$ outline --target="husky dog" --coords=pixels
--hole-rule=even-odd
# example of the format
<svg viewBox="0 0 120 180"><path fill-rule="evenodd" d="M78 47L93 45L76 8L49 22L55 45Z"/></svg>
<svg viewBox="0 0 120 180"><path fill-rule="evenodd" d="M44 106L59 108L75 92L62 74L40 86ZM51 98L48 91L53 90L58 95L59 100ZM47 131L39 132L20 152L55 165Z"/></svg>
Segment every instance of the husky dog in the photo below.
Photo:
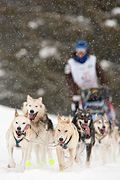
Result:
<svg viewBox="0 0 120 180"><path fill-rule="evenodd" d="M78 143L79 135L77 131L77 129L74 125L74 124L70 122L70 115L69 118L66 120L62 120L58 114L58 124L56 125L55 132L55 142L57 146L56 145L57 159L58 157L59 170L61 171L67 168L72 165L74 161L76 156L76 152ZM64 150L68 150L70 155L70 157L68 161L66 163L65 161Z"/></svg>
<svg viewBox="0 0 120 180"><path fill-rule="evenodd" d="M30 145L29 150L29 154L31 154L32 146L35 151L37 165L39 166L39 162L41 165L46 164L46 156L48 151L49 161L49 162L52 166L54 163L54 159L52 159L52 151L49 147L50 143L53 143L54 139L54 129L52 121L48 118L46 111L45 105L42 102L42 98L34 99L28 95L27 98L27 102L24 102L23 105L23 111L25 114L28 110L28 117L30 121L31 128L31 132L30 141L33 143L29 143ZM30 161L31 157L29 155L28 159L27 164L31 163Z"/></svg>
<svg viewBox="0 0 120 180"><path fill-rule="evenodd" d="M116 156L117 150L119 154L119 146L120 140L119 127L115 124L116 123L112 121L111 127L110 130L111 146L111 149L110 160L115 161L116 161Z"/></svg>
<svg viewBox="0 0 120 180"><path fill-rule="evenodd" d="M8 168L14 168L16 165L13 158L13 149L14 147L18 148L22 150L22 157L21 166L21 170L24 171L25 167L27 152L26 150L28 143L25 139L25 138L29 138L30 136L30 123L27 117L28 115L27 113L25 116L21 115L18 114L17 109L15 109L15 116L6 134L7 150L8 148L9 157L9 161Z"/></svg>
<svg viewBox="0 0 120 180"><path fill-rule="evenodd" d="M95 130L95 149L97 144L98 145L99 145L100 154L102 155L103 164L104 164L106 163L108 156L109 158L110 152L111 141L110 136L110 123L108 119L106 114L103 115L105 116L98 116L96 113L95 118L94 124Z"/></svg>
<svg viewBox="0 0 120 180"><path fill-rule="evenodd" d="M99 150L100 150L103 162L104 165L107 161L108 160L113 160L115 161L116 150L117 150L119 142L119 133L118 128L114 123L114 122L109 121L106 114L105 114L101 117L96 114L95 117L94 125L95 129L95 149L97 144L99 148ZM96 153L96 151L94 148L94 152Z"/></svg>
<svg viewBox="0 0 120 180"><path fill-rule="evenodd" d="M92 116L91 115L89 109L84 110L78 109L72 121L72 123L76 126L79 133L79 142L84 143L85 143L86 147L87 156L86 163L87 166L90 166L90 161L92 148L95 142L95 132L93 122Z"/></svg>

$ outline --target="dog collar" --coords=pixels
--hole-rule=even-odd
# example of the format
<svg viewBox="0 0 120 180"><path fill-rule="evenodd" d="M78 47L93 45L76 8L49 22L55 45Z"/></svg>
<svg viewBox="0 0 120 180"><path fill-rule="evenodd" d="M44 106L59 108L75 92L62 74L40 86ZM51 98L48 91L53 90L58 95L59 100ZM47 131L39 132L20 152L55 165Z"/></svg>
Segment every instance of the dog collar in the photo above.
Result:
<svg viewBox="0 0 120 180"><path fill-rule="evenodd" d="M105 136L106 137L107 134L106 133L103 137L99 138L96 136L98 140L99 144L103 143L102 142L102 138L103 140Z"/></svg>
<svg viewBox="0 0 120 180"><path fill-rule="evenodd" d="M72 134L71 136L67 142L63 144L65 145L62 146L63 149L67 149L68 148L67 145L70 141L72 137Z"/></svg>

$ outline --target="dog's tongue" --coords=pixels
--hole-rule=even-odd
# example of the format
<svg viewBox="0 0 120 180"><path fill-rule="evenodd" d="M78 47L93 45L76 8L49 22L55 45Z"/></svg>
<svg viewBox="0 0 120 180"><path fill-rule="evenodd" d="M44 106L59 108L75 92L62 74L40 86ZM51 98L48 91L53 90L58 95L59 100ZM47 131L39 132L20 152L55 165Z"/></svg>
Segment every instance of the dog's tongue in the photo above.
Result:
<svg viewBox="0 0 120 180"><path fill-rule="evenodd" d="M33 120L34 118L34 114L29 114L29 120Z"/></svg>
<svg viewBox="0 0 120 180"><path fill-rule="evenodd" d="M21 133L21 131L17 131L17 134L20 135Z"/></svg>
<svg viewBox="0 0 120 180"><path fill-rule="evenodd" d="M25 131L30 128L30 124L27 124L24 129L24 131Z"/></svg>
<svg viewBox="0 0 120 180"><path fill-rule="evenodd" d="M101 129L101 134L103 135L105 133L105 129Z"/></svg>
<svg viewBox="0 0 120 180"><path fill-rule="evenodd" d="M89 125L83 124L82 126L85 130L86 134L88 134L90 137L90 130L88 126Z"/></svg>

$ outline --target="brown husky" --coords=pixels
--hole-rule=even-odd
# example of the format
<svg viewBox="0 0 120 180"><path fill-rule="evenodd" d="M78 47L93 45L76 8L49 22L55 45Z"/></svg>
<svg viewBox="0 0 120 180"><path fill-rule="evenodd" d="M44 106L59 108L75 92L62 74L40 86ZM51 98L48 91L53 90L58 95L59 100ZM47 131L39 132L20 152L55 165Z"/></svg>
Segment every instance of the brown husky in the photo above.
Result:
<svg viewBox="0 0 120 180"><path fill-rule="evenodd" d="M6 134L7 150L8 148L9 157L9 161L8 168L14 168L16 165L13 158L13 149L14 147L18 148L22 150L22 157L21 166L21 170L24 171L25 167L26 158L27 154L25 153L27 153L26 148L27 150L28 143L25 139L25 138L29 138L30 136L30 131L31 133L30 127L30 123L27 117L28 115L27 113L25 116L21 115L18 115L17 109L15 109L15 116Z"/></svg>
<svg viewBox="0 0 120 180"><path fill-rule="evenodd" d="M48 151L49 158L49 162L52 166L54 162L54 161L52 158L52 151L49 147L50 143L52 143L54 140L54 130L52 122L48 117L46 111L45 105L42 102L42 98L34 99L28 95L27 98L27 102L24 102L23 105L23 111L25 114L28 110L28 117L30 121L31 128L31 132L30 141L33 142L28 144L30 144L28 150L29 148L29 154L31 154L32 146L35 151L37 166L39 166L39 162L42 165L46 163L46 159L47 153ZM29 163L31 158L30 156L27 158Z"/></svg>
<svg viewBox="0 0 120 180"><path fill-rule="evenodd" d="M77 148L78 144L79 135L77 129L74 124L70 122L70 115L69 118L66 120L62 120L58 114L58 123L55 129L55 142L57 146L56 148L58 161L59 165L59 170L61 171L67 168L72 165L75 159L76 155ZM68 161L66 162L65 163L64 150L68 150L70 155L70 157Z"/></svg>

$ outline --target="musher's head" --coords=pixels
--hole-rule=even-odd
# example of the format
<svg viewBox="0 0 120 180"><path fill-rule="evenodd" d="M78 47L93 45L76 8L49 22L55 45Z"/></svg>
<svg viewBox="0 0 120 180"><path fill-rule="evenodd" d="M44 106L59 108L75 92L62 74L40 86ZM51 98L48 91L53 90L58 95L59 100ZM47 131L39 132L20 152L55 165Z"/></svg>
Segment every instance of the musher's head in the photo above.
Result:
<svg viewBox="0 0 120 180"><path fill-rule="evenodd" d="M81 40L79 41L77 41L76 45L75 49L76 47L76 55L80 58L82 58L86 55L88 46L86 42L87 41ZM83 63L82 61L81 63Z"/></svg>

